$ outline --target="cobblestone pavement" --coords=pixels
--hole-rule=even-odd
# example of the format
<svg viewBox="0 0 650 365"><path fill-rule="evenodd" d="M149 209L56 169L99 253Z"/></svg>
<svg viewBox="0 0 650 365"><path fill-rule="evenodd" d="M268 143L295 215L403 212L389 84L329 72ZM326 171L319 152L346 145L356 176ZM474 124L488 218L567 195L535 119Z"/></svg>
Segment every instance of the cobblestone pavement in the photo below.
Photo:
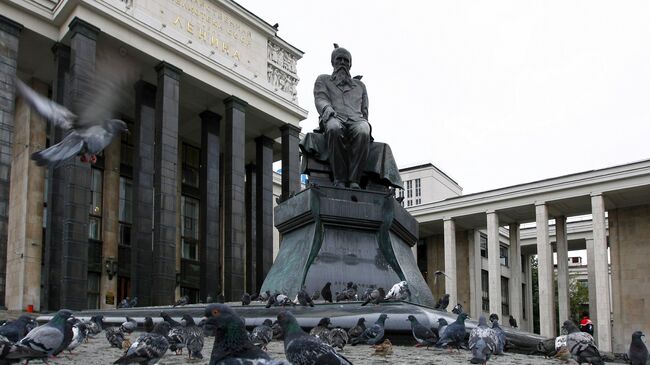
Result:
<svg viewBox="0 0 650 365"><path fill-rule="evenodd" d="M467 350L459 352L446 350L418 348L407 346L394 346L392 355L385 357L373 355L374 350L368 346L348 346L341 352L356 365L413 364L439 365L458 364L469 364L470 354ZM111 364L122 355L122 350L110 347L103 332L95 338L77 348L73 354L60 354L59 358L50 360L49 364L77 364L98 365ZM538 356L530 356L518 354L507 354L503 356L494 357L487 363L492 364L519 365L523 364L540 365L552 364L557 365L565 363L556 359L548 359ZM213 342L213 337L209 337L206 341L203 351L204 360L188 360L185 350L183 355L176 355L169 352L158 364L187 364L204 365L208 364ZM284 358L283 342L272 342L268 349L271 356L276 359ZM140 333L131 333L130 340L135 340ZM38 364L34 361L29 363Z"/></svg>

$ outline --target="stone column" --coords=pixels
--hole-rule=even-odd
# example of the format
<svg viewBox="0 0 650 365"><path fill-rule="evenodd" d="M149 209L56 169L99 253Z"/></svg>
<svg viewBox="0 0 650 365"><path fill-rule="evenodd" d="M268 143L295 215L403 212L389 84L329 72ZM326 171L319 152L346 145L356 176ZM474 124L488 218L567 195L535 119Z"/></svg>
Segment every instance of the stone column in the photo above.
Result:
<svg viewBox="0 0 650 365"><path fill-rule="evenodd" d="M293 193L300 191L300 171L299 144L299 135L301 128L290 124L286 124L280 128L281 132L282 154L282 194L279 200L284 201Z"/></svg>
<svg viewBox="0 0 650 365"><path fill-rule="evenodd" d="M60 261L61 273L61 307L75 310L87 308L88 222L89 218L90 184L90 164L81 162L78 158L72 158L58 167L63 177L63 212L62 256ZM73 111L77 109L75 105L81 108L87 107L78 103L89 102L87 96L93 94L93 78L95 73L96 41L100 29L78 18L74 18L69 27L71 35L70 42L71 53L70 66L70 88L69 101Z"/></svg>
<svg viewBox="0 0 650 365"><path fill-rule="evenodd" d="M103 264L109 259L118 260L119 217L120 167L121 140L118 136L104 151L103 201L102 228L102 264ZM117 273L110 278L102 265L102 271L100 286L100 309L107 309L116 308L116 304L107 304L105 299L108 292L112 293L116 301L117 295Z"/></svg>
<svg viewBox="0 0 650 365"><path fill-rule="evenodd" d="M445 277L445 293L449 295L449 302L450 308L454 306L458 303L457 282L456 257L456 240L455 223L452 218L445 218L443 223L444 235L444 252L445 272L448 277Z"/></svg>
<svg viewBox="0 0 650 365"><path fill-rule="evenodd" d="M257 231L257 210L256 205L257 201L256 197L257 187L256 174L257 168L253 163L245 165L246 175L245 199L246 201L246 246L245 250L246 274L246 290L249 294L254 292L257 284L256 276L257 250L258 243L256 239Z"/></svg>
<svg viewBox="0 0 650 365"><path fill-rule="evenodd" d="M7 266L6 305L9 310L25 311L29 304L37 311L41 309L40 296L42 249L43 239L42 234L45 169L37 166L30 158L31 154L44 148L46 144L46 122L20 98L16 105L13 154L9 195L9 206L7 252ZM38 82L32 82L31 87L40 94L47 95L48 91L48 85Z"/></svg>
<svg viewBox="0 0 650 365"><path fill-rule="evenodd" d="M566 216L555 216L555 222L557 254L557 271L558 293L558 328L561 328L562 323L569 318L569 286L568 263L568 246L566 224Z"/></svg>
<svg viewBox="0 0 650 365"><path fill-rule="evenodd" d="M153 213L154 151L155 112L156 96L156 87L144 81L138 81L135 85L135 123L133 133L134 140L133 177L132 187L133 197L133 213L131 259L131 288L132 296L137 297L140 306L152 306L151 295L152 282L151 277L152 271Z"/></svg>
<svg viewBox="0 0 650 365"><path fill-rule="evenodd" d="M519 223L511 223L509 226L509 240L510 244L509 248L510 264L510 286L509 290L510 298L510 313L520 324L523 315L522 308L524 304L522 302L522 281L521 256L520 233L520 228ZM503 325L507 323L504 318Z"/></svg>
<svg viewBox="0 0 650 365"><path fill-rule="evenodd" d="M24 26L10 19L0 15L0 54L2 58L0 69L0 77L4 82L0 83L0 305L5 305L5 293L7 261L8 223L9 218L11 165L13 150L14 119L15 87L14 79L16 75L19 41L19 36Z"/></svg>
<svg viewBox="0 0 650 365"><path fill-rule="evenodd" d="M548 219L548 206L543 202L539 202L535 204L536 210L536 230L538 263L538 279L540 326L540 335L547 337L552 337L556 336L555 328L554 309L554 305L553 262L552 249L549 238Z"/></svg>
<svg viewBox="0 0 650 365"><path fill-rule="evenodd" d="M175 298L176 280L177 203L178 178L177 174L179 109L179 86L181 70L163 61L156 66L158 88L156 95L155 122L154 165L154 220L153 243L153 269L151 277L156 286L152 288L151 296L153 305L167 305L173 302Z"/></svg>
<svg viewBox="0 0 650 365"><path fill-rule="evenodd" d="M221 115L209 111L205 111L200 114L201 120L201 155L200 188L201 201L200 208L200 234L201 242L199 246L199 257L201 269L200 280L200 297L205 299L209 293L214 299L220 290L221 276L221 254L219 205L220 189L220 153L221 149L220 142L220 129Z"/></svg>
<svg viewBox="0 0 650 365"><path fill-rule="evenodd" d="M496 313L501 320L502 315L501 312L502 304L501 281L500 249L499 236L499 219L497 213L494 211L487 211L487 218L488 261L489 283L489 292L490 314Z"/></svg>
<svg viewBox="0 0 650 365"><path fill-rule="evenodd" d="M612 352L611 325L610 315L611 311L609 273L609 262L608 258L604 199L602 195L599 193L591 195L592 216L593 224L593 254L594 260L589 263L589 267L593 266L595 270L595 294L597 299L596 304L596 321L594 321L595 333L599 350L607 352Z"/></svg>
<svg viewBox="0 0 650 365"><path fill-rule="evenodd" d="M527 310L527 326L526 330L533 333L534 327L533 323L534 323L533 303L532 296L533 298L532 285L532 280L531 259L530 255L526 255L524 258L525 273L527 278L526 293L526 303L525 303Z"/></svg>
<svg viewBox="0 0 650 365"><path fill-rule="evenodd" d="M478 318L482 312L481 271L480 239L480 232L477 230L470 230L468 233L469 255L469 267L470 289L470 304L469 313L472 318Z"/></svg>
<svg viewBox="0 0 650 365"><path fill-rule="evenodd" d="M256 284L254 290L257 291L262 287L263 282L273 263L273 157L273 149L274 141L266 136L260 136L255 139L256 145L256 202L256 251L254 255L256 261L255 265L256 269Z"/></svg>
<svg viewBox="0 0 650 365"><path fill-rule="evenodd" d="M224 100L226 111L224 171L224 276L224 295L227 300L239 300L243 293L245 268L244 264L245 236L245 168L244 164L245 158L245 130L246 116L245 112L248 104L234 95Z"/></svg>

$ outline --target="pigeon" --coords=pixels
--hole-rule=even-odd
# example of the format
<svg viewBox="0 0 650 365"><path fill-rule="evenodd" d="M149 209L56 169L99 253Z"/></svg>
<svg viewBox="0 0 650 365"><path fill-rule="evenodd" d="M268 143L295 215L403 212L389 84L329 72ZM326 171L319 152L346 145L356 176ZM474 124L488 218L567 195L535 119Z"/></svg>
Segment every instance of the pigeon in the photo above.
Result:
<svg viewBox="0 0 650 365"><path fill-rule="evenodd" d="M147 316L147 317L144 318L144 326L145 332L149 333L153 331L154 327L154 323L152 317Z"/></svg>
<svg viewBox="0 0 650 365"><path fill-rule="evenodd" d="M105 329L105 334L106 338L112 347L116 347L117 348L122 349L125 338L125 334L120 327L110 327Z"/></svg>
<svg viewBox="0 0 650 365"><path fill-rule="evenodd" d="M511 315L509 317L509 325L513 328L518 328L517 322L515 318Z"/></svg>
<svg viewBox="0 0 650 365"><path fill-rule="evenodd" d="M181 322L185 329L185 344L187 348L188 352L189 359L202 359L203 357L201 353L204 345L204 334L202 329L197 326L192 316L186 314L182 316Z"/></svg>
<svg viewBox="0 0 650 365"><path fill-rule="evenodd" d="M332 297L331 286L331 282L327 282L321 291L321 295L323 298L325 302L329 302L332 303Z"/></svg>
<svg viewBox="0 0 650 365"><path fill-rule="evenodd" d="M463 342L465 338L466 332L465 325L465 321L469 316L465 313L460 313L457 318L456 321L448 325L444 332L440 337L436 345L437 347L448 346L454 345L460 351L460 347Z"/></svg>
<svg viewBox="0 0 650 365"><path fill-rule="evenodd" d="M375 305L379 305L384 299L385 295L385 292L383 288L379 287L379 288L372 290L372 291L366 300L360 306L364 306L371 302Z"/></svg>
<svg viewBox="0 0 650 365"><path fill-rule="evenodd" d="M373 288L367 288L361 296L360 300L365 302L371 294L373 290Z"/></svg>
<svg viewBox="0 0 650 365"><path fill-rule="evenodd" d="M17 319L6 323L0 327L0 336L3 336L10 341L14 343L18 341L26 335L29 331L29 327L36 324L35 320L31 317L27 315L22 315Z"/></svg>
<svg viewBox="0 0 650 365"><path fill-rule="evenodd" d="M267 303L265 307L266 309L271 308L271 306L277 305L276 300L276 294L272 294L274 295L269 295Z"/></svg>
<svg viewBox="0 0 650 365"><path fill-rule="evenodd" d="M177 355L182 354L183 349L186 344L186 339L187 335L185 327L181 326L173 327L170 329L167 335L167 339L169 343L169 350L176 353Z"/></svg>
<svg viewBox="0 0 650 365"><path fill-rule="evenodd" d="M629 349L627 353L627 359L631 365L646 365L649 355L648 350L642 338L645 334L641 331L635 331L632 335L631 343Z"/></svg>
<svg viewBox="0 0 650 365"><path fill-rule="evenodd" d="M309 331L309 335L314 336L324 341L326 341L331 323L331 322L330 318L326 317L323 318L322 317L316 327L312 328L310 332Z"/></svg>
<svg viewBox="0 0 650 365"><path fill-rule="evenodd" d="M136 307L138 303L138 298L137 296L132 299L131 300L129 303L129 307L132 308Z"/></svg>
<svg viewBox="0 0 650 365"><path fill-rule="evenodd" d="M214 302L214 300L212 296L213 295L208 294L206 298L206 303L209 304Z"/></svg>
<svg viewBox="0 0 650 365"><path fill-rule="evenodd" d="M64 339L60 346L53 351L52 356L56 357L58 355L68 347L71 343L73 339L74 334L73 329L73 325L81 321L73 317L71 317L65 322L64 333Z"/></svg>
<svg viewBox="0 0 650 365"><path fill-rule="evenodd" d="M127 316L125 317L126 321L121 324L120 329L123 333L129 334L136 330L137 328L137 322L133 319Z"/></svg>
<svg viewBox="0 0 650 365"><path fill-rule="evenodd" d="M172 319L170 315L169 314L165 312L161 312L160 315L163 319L166 322L170 324L170 328L179 327L182 325L178 322Z"/></svg>
<svg viewBox="0 0 650 365"><path fill-rule="evenodd" d="M438 325L436 331L433 332L436 333L437 333L438 338L441 338L443 335L448 325L448 323L445 318L440 317L439 319L438 317Z"/></svg>
<svg viewBox="0 0 650 365"><path fill-rule="evenodd" d="M249 293L244 293L241 298L242 306L245 306L250 305L251 301L251 297Z"/></svg>
<svg viewBox="0 0 650 365"><path fill-rule="evenodd" d="M118 308L122 309L123 308L129 308L130 306L130 299L129 297L125 297L118 305Z"/></svg>
<svg viewBox="0 0 650 365"><path fill-rule="evenodd" d="M258 299L259 298L259 294L258 294L254 292L255 293L253 293L250 295L251 301L254 301Z"/></svg>
<svg viewBox="0 0 650 365"><path fill-rule="evenodd" d="M80 99L77 104L85 106L78 116L65 107L39 94L20 80L16 78L16 88L28 105L45 119L57 126L69 132L62 141L46 149L33 153L31 157L38 166L50 165L56 167L62 162L73 156L80 154L82 162L96 162L96 156L116 137L123 132L128 132L126 123L122 120L110 118L111 104L110 98L117 94L118 88L112 83L95 81L96 88L93 93L105 95L93 95L99 99L94 101ZM102 96L107 97L101 101ZM90 154L90 159L86 156Z"/></svg>
<svg viewBox="0 0 650 365"><path fill-rule="evenodd" d="M364 317L360 317L357 322L357 324L353 327L349 329L348 333L348 337L350 342L354 339L358 338L362 335L366 328L365 323L365 319Z"/></svg>
<svg viewBox="0 0 650 365"><path fill-rule="evenodd" d="M61 347L65 340L65 332L67 320L71 317L72 312L66 309L62 309L56 313L52 319L47 323L31 330L20 340L10 348L4 359L11 360L23 360L40 359L45 360Z"/></svg>
<svg viewBox="0 0 650 365"><path fill-rule="evenodd" d="M391 354L392 354L393 350L391 340L387 339L382 342L382 343L377 345L373 345L372 348L376 351L372 354L375 355L383 356L385 357Z"/></svg>
<svg viewBox="0 0 650 365"><path fill-rule="evenodd" d="M255 327L252 332L250 336L251 342L255 345L266 351L267 349L267 345L272 341L273 337L272 320L266 318L261 325Z"/></svg>
<svg viewBox="0 0 650 365"><path fill-rule="evenodd" d="M311 297L312 301L314 301L319 300L321 295L320 292L321 291L316 290Z"/></svg>
<svg viewBox="0 0 650 365"><path fill-rule="evenodd" d="M169 348L169 344L165 336L165 334L169 331L170 327L169 323L163 321L155 325L153 332L143 334L132 343L124 355L112 364L129 364L134 363L150 365L156 363L162 358Z"/></svg>
<svg viewBox="0 0 650 365"><path fill-rule="evenodd" d="M438 277L443 276L450 279L450 278L447 274L440 270L436 270L434 273L434 282L433 284L434 286L437 285Z"/></svg>
<svg viewBox="0 0 650 365"><path fill-rule="evenodd" d="M289 297L285 294L278 294L275 300L276 300L276 305L280 306L284 306L282 307L289 305L295 306L295 303L289 299Z"/></svg>
<svg viewBox="0 0 650 365"><path fill-rule="evenodd" d="M271 295L269 290L264 291L266 292L261 292L259 296L258 301L262 302L266 302L270 299L269 298Z"/></svg>
<svg viewBox="0 0 650 365"><path fill-rule="evenodd" d="M297 302L302 306L307 306L314 307L314 304L312 299L307 292L303 289L298 292L297 297Z"/></svg>
<svg viewBox="0 0 650 365"><path fill-rule="evenodd" d="M419 323L416 317L412 315L409 315L407 321L410 321L411 325L412 334L414 338L417 342L416 347L425 346L428 348L436 343L437 339L434 333L428 328Z"/></svg>
<svg viewBox="0 0 650 365"><path fill-rule="evenodd" d="M604 363L596 346L593 338L589 333L580 331L580 329L570 320L563 322L562 329L567 332L566 339L566 346L571 353L572 356L579 364L584 363L590 363L593 365L603 365Z"/></svg>
<svg viewBox="0 0 650 365"><path fill-rule="evenodd" d="M342 351L344 347L348 342L349 339L346 331L339 327L337 327L332 329L327 332L327 338L325 342L331 346L340 350L338 351Z"/></svg>
<svg viewBox="0 0 650 365"><path fill-rule="evenodd" d="M434 309L440 310L445 312L449 304L449 299L450 295L448 294L444 294L444 296L440 298L436 305L435 304Z"/></svg>
<svg viewBox="0 0 650 365"><path fill-rule="evenodd" d="M353 364L343 356L339 354L330 346L326 344L319 338L307 335L298 324L292 313L288 311L283 311L278 314L277 318L285 334L284 343L284 348L286 357L289 362L294 365L328 364L335 365Z"/></svg>
<svg viewBox="0 0 650 365"><path fill-rule="evenodd" d="M88 337L93 337L99 334L103 329L104 325L103 320L104 316L102 315L97 315L92 317L91 316L90 320L83 321L83 322L86 326L88 329Z"/></svg>
<svg viewBox="0 0 650 365"><path fill-rule="evenodd" d="M76 348L82 344L86 339L88 333L88 329L84 323L80 321L78 321L72 325L72 339L68 346L67 345L67 350L71 353Z"/></svg>
<svg viewBox="0 0 650 365"><path fill-rule="evenodd" d="M339 293L337 294L336 299L337 302L344 300L354 300L356 296L357 292L357 285L352 282L348 282L346 285L346 288Z"/></svg>
<svg viewBox="0 0 650 365"><path fill-rule="evenodd" d="M395 284L388 293L383 300L410 300L411 294L406 281L402 281Z"/></svg>
<svg viewBox="0 0 650 365"><path fill-rule="evenodd" d="M485 317L481 316L478 324L470 333L468 343L468 347L472 354L471 363L476 364L485 364L493 353L495 353L499 341L497 333L491 328L487 326L487 321Z"/></svg>
<svg viewBox="0 0 650 365"><path fill-rule="evenodd" d="M490 314L489 318L489 322L492 323L495 321L499 321L499 316L495 313L491 313L493 314Z"/></svg>
<svg viewBox="0 0 650 365"><path fill-rule="evenodd" d="M492 328L495 332L497 335L498 341L496 349L494 352L497 355L502 355L505 349L505 346L507 342L505 333L501 327L499 325L498 321L493 321L492 324Z"/></svg>
<svg viewBox="0 0 650 365"><path fill-rule="evenodd" d="M215 334L215 339L209 364L212 365L243 365L247 364L262 365L289 365L286 361L272 361L268 354L256 346L252 344L247 333L244 320L235 313L229 306L222 304L208 304L205 309L204 314L207 318L206 325Z"/></svg>
<svg viewBox="0 0 650 365"><path fill-rule="evenodd" d="M362 343L372 345L378 344L383 340L385 329L384 330L385 321L388 317L387 315L382 313L374 324L366 329L360 336L350 342L353 346Z"/></svg>
<svg viewBox="0 0 650 365"><path fill-rule="evenodd" d="M177 300L173 306L173 307L182 306L189 304L189 298L187 295L183 295L179 300Z"/></svg>
<svg viewBox="0 0 650 365"><path fill-rule="evenodd" d="M456 306L453 307L452 312L452 313L457 315L463 312L464 312L463 307L460 303L457 303Z"/></svg>
<svg viewBox="0 0 650 365"><path fill-rule="evenodd" d="M273 339L279 340L283 340L284 338L284 333L281 326L280 325L277 320L275 321L274 321L271 327L273 332Z"/></svg>

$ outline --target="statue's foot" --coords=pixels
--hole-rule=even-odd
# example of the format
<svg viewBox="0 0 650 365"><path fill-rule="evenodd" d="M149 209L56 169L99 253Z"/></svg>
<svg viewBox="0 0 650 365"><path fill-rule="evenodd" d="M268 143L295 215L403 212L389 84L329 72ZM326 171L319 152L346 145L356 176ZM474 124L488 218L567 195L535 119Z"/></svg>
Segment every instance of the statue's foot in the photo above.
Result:
<svg viewBox="0 0 650 365"><path fill-rule="evenodd" d="M345 188L345 183L341 181L336 180L335 182L334 180L333 186L339 188Z"/></svg>
<svg viewBox="0 0 650 365"><path fill-rule="evenodd" d="M360 190L361 188L359 184L354 182L350 183L350 189Z"/></svg>

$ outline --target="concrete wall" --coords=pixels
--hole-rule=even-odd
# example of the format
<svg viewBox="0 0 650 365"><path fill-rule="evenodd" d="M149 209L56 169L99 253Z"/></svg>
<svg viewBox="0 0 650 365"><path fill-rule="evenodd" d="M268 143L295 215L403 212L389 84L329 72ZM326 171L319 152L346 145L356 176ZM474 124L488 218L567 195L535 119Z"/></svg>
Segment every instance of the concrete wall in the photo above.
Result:
<svg viewBox="0 0 650 365"><path fill-rule="evenodd" d="M617 209L608 211L609 217L610 247L613 299L612 307L613 313L613 322L612 343L614 352L624 352L628 349L632 333L638 329L647 334L650 329L650 299L647 295L650 291L650 266L647 261L650 256L650 205L643 205L630 208Z"/></svg>

